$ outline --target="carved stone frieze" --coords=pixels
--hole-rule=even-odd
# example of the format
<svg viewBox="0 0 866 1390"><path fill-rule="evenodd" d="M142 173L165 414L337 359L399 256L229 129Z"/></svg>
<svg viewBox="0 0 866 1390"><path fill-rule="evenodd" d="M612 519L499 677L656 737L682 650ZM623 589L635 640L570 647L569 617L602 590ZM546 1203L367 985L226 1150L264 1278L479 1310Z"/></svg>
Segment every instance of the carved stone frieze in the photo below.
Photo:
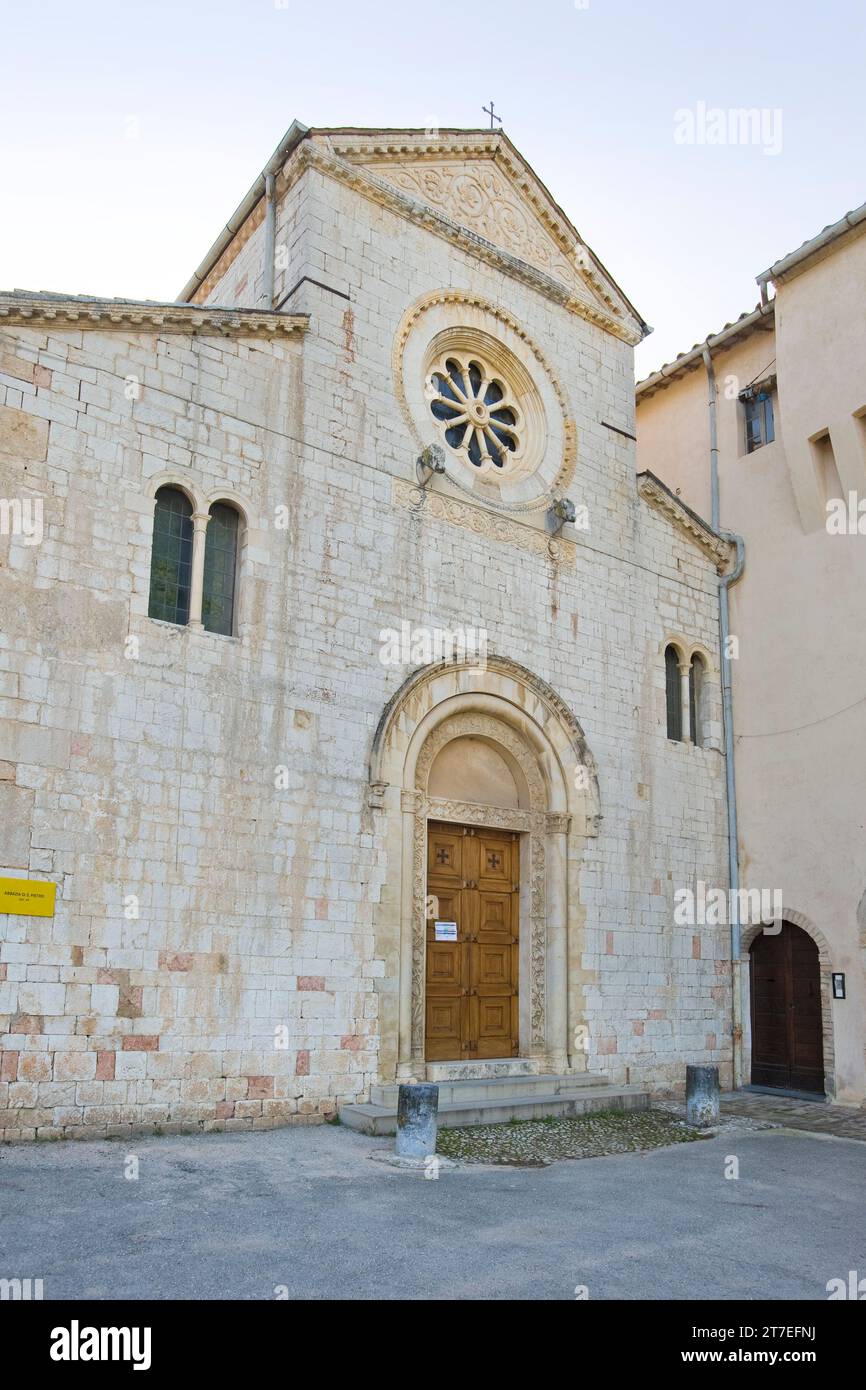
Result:
<svg viewBox="0 0 866 1390"><path fill-rule="evenodd" d="M367 164L367 173L383 177L403 191L443 212L449 218L562 282L591 305L596 302L576 264L541 225L533 211L492 159L485 159L469 164L465 160L425 161L419 164Z"/></svg>
<svg viewBox="0 0 866 1390"><path fill-rule="evenodd" d="M475 505L442 495L430 493L396 478L392 486L392 498L395 505L410 511L423 512L425 516L466 529L487 539L514 546L519 549L555 562L563 569L573 569L576 563L576 545L568 540L551 538L544 533Z"/></svg>
<svg viewBox="0 0 866 1390"><path fill-rule="evenodd" d="M538 817L531 812L458 801L431 798L426 801L426 813L428 819L456 822L460 824L476 824L491 828L520 832L530 831L538 826Z"/></svg>

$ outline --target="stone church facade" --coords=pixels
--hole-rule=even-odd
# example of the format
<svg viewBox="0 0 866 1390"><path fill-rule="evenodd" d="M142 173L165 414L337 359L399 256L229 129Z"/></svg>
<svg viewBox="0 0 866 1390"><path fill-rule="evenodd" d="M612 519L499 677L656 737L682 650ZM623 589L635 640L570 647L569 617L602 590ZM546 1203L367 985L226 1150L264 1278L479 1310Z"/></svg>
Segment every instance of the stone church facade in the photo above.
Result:
<svg viewBox="0 0 866 1390"><path fill-rule="evenodd" d="M0 922L0 1137L10 1139L197 1127L239 1129L325 1118L398 1079L524 1074L599 1075L612 1086L664 1090L681 1084L686 1063L716 1063L731 1084L731 960L726 926L676 923L676 891L727 882L726 797L719 686L718 579L733 562L729 546L648 472L635 476L633 350L647 326L505 136L488 132L310 131L295 125L175 305L13 292L0 297L0 588L4 618L0 660L0 875L8 887ZM53 915L17 911L8 880L57 885ZM670 739L671 700L681 701L684 737Z"/></svg>

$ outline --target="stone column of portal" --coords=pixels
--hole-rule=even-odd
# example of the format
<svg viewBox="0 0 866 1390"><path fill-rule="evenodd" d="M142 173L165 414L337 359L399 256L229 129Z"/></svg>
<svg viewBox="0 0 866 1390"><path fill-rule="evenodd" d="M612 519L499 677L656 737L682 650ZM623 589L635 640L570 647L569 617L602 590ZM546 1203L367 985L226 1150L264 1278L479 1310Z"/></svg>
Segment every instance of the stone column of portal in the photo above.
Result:
<svg viewBox="0 0 866 1390"><path fill-rule="evenodd" d="M546 843L547 971L547 1037L549 1065L554 1073L563 1073L569 1069L569 1054L572 1050L568 1038L569 1016L567 889L567 816L549 816Z"/></svg>
<svg viewBox="0 0 866 1390"><path fill-rule="evenodd" d="M188 627L198 630L202 629L202 612L204 565L206 536L209 515L196 512L192 515L193 535L189 621Z"/></svg>
<svg viewBox="0 0 866 1390"><path fill-rule="evenodd" d="M400 974L398 1010L399 1018L397 1081L409 1081L415 1076L424 1077L424 1069L416 1072L416 1060L412 1056L413 966L415 918L415 866L414 859L416 818L419 812L420 797L417 792L404 791L401 796L402 872L400 891ZM423 1057L419 1063L423 1069Z"/></svg>
<svg viewBox="0 0 866 1390"><path fill-rule="evenodd" d="M687 744L691 742L690 694L689 687L690 664L680 664L679 669L681 680L682 737L682 741Z"/></svg>

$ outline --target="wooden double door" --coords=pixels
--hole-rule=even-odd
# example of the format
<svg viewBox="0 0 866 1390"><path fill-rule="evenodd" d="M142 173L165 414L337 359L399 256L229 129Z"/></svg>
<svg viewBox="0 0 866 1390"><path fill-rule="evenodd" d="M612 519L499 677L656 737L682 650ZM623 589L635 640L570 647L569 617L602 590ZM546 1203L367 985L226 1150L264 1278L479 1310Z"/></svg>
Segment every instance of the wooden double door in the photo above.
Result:
<svg viewBox="0 0 866 1390"><path fill-rule="evenodd" d="M785 921L779 934L759 933L750 948L752 1052L752 1084L824 1094L822 1006L818 948L806 931Z"/></svg>
<svg viewBox="0 0 866 1390"><path fill-rule="evenodd" d="M426 1058L431 1061L490 1059L517 1056L519 1048L518 987L519 931L519 836L513 833L432 822L428 824L426 976Z"/></svg>

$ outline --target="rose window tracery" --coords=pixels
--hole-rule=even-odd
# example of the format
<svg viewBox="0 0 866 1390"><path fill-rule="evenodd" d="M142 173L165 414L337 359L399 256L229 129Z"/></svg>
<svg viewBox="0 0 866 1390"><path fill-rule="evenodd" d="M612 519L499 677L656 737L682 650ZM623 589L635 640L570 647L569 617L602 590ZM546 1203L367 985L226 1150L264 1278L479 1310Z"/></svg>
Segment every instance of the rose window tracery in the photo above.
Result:
<svg viewBox="0 0 866 1390"><path fill-rule="evenodd" d="M522 449L523 416L510 386L503 374L492 369L481 356L449 352L435 365L428 378L427 391L431 412L439 425L447 445L481 473L491 469L506 470L510 460L519 456Z"/></svg>

